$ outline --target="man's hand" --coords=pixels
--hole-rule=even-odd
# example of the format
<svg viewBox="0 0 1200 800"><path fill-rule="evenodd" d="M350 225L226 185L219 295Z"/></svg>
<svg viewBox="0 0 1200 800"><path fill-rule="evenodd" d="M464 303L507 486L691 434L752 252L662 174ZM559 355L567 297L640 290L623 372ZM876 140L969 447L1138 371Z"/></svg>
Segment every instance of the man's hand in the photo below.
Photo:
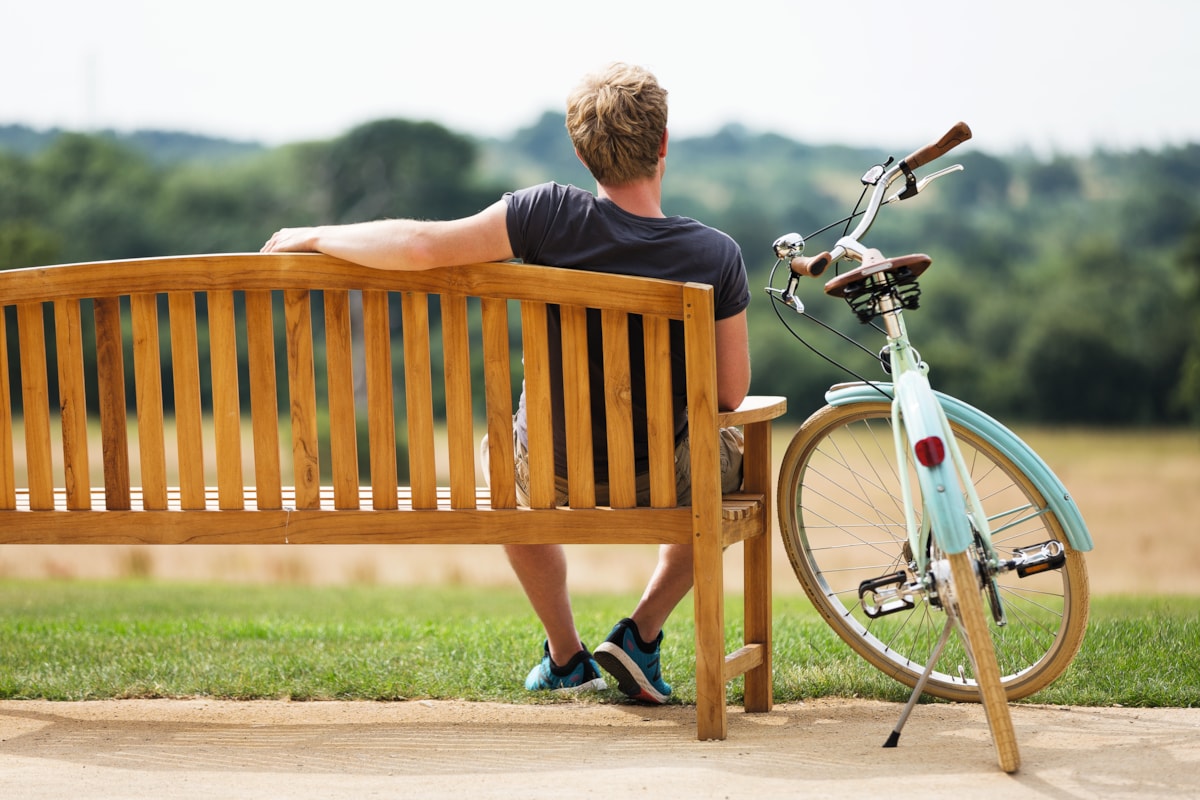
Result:
<svg viewBox="0 0 1200 800"><path fill-rule="evenodd" d="M261 249L261 253L284 252L315 252L315 228L305 227L301 228L285 228L274 233Z"/></svg>

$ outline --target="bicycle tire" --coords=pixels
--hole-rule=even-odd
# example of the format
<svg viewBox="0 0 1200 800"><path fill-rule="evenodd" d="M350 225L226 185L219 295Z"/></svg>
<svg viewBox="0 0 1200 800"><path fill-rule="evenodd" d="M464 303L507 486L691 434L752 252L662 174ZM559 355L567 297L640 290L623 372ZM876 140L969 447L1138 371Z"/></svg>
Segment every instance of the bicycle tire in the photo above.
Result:
<svg viewBox="0 0 1200 800"><path fill-rule="evenodd" d="M972 558L967 552L947 555L950 568L951 594L955 603L962 634L966 639L972 665L1000 768L1007 773L1015 772L1019 768L1020 756L1007 699L1001 680L991 635L984 614L979 585Z"/></svg>
<svg viewBox="0 0 1200 800"><path fill-rule="evenodd" d="M942 628L940 613L919 599L911 609L871 619L858 595L859 582L895 572L907 572L906 533L889 403L881 401L822 407L805 422L786 449L779 474L777 503L781 537L797 578L822 617L849 646L879 670L912 688L921 674ZM1062 546L1066 562L1060 567L1022 580L1012 571L995 578L1010 622L1004 627L989 623L1004 692L1009 701L1026 697L1047 686L1064 672L1080 648L1087 626L1089 594L1086 567L1081 553L1071 548L1062 525L1028 476L980 433L962 423L950 423L986 512L993 520L993 544L1002 556L1010 556L1015 549L1053 540ZM930 694L954 701L973 702L980 700L976 680L965 672L966 654L960 646L948 646L925 687Z"/></svg>

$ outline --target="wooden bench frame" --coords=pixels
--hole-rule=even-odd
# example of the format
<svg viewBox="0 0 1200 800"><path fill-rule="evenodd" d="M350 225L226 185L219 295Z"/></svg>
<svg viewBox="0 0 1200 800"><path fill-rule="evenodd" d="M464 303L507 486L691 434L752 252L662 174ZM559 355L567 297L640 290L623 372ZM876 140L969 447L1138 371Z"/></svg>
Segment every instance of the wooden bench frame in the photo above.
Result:
<svg viewBox="0 0 1200 800"><path fill-rule="evenodd" d="M713 288L703 285L504 263L411 272L375 271L317 254L255 255L237 254L87 263L0 272L0 544L267 544L693 543L698 739L726 738L725 683L745 674L745 710L765 713L771 706L771 421L786 409L782 398L750 398L736 413L717 412ZM596 505L592 461L586 370L586 308L601 309L604 335L611 505ZM635 507L627 326L629 314L644 321L649 411L651 507ZM549 303L561 308L563 335L570 482L570 506L555 508L546 319ZM693 504L679 507L675 498L667 325L681 320L685 335ZM745 644L727 656L724 633L724 549L744 541ZM350 300L361 296L370 482L360 481L357 452ZM512 401L522 375L527 385L532 508L517 507L512 460ZM740 493L721 497L717 426L742 425L746 440L744 486ZM440 457L435 444L431 332L439 333L444 357L446 449ZM314 362L313 295L318 291L324 311L328 396L318 403ZM286 367L293 471L286 479L282 467L276 355ZM479 321L486 409L472 408L470 299ZM93 486L89 471L88 398L98 411L103 482ZM477 416L484 417L491 447L489 488L481 488L476 466ZM397 417L407 432L410 487L398 485L396 452ZM164 416L175 420L178 458L168 471ZM19 367L22 425L14 427L11 389ZM242 434L242 393L248 389L252 437ZM208 350L197 321L197 298L207 307ZM199 370L211 364L212 396L202 397ZM393 352L394 306L399 305L403 344ZM328 452L321 452L318 418L328 412ZM85 376L84 347L95 347L96 375ZM215 453L205 454L201 427L209 419ZM448 459L449 485L438 486L437 458ZM278 349L275 318L282 302L285 345ZM402 355L403 387L396 392L392 362ZM205 485L205 459L215 459L216 486ZM170 375L174 407L164 406L163 373ZM131 351L134 393L127 404L127 353ZM170 337L169 370L159 352L163 331ZM328 458L333 479L322 486L319 460ZM431 296L437 296L441 325L430 325ZM247 481L242 462L252 456L253 480ZM54 435L61 444L61 462L55 465ZM137 446L130 447L129 423L135 425ZM47 359L50 331L56 358Z"/></svg>

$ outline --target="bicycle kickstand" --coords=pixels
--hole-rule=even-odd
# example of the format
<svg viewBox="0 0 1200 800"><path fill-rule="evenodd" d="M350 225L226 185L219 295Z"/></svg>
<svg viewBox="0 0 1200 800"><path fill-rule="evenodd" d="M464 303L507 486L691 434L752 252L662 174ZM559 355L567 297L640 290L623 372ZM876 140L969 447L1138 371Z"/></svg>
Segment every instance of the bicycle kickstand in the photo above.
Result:
<svg viewBox="0 0 1200 800"><path fill-rule="evenodd" d="M915 706L948 640L953 627L954 621L952 616L947 615L947 620L941 636L931 654L923 672L914 687L911 695L894 729L882 747L893 748L897 746L902 729Z"/></svg>

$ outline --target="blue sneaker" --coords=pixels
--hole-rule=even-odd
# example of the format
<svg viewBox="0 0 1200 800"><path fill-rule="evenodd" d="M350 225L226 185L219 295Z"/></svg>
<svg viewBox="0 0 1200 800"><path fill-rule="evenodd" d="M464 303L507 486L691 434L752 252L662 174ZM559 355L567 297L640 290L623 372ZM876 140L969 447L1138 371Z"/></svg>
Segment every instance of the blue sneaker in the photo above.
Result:
<svg viewBox="0 0 1200 800"><path fill-rule="evenodd" d="M631 698L650 704L661 704L666 702L672 690L662 679L660 664L660 646L663 639L662 633L650 644L641 639L635 621L627 618L619 622L606 640L595 650L595 660L610 674L617 679L620 690Z"/></svg>
<svg viewBox="0 0 1200 800"><path fill-rule="evenodd" d="M562 693L577 692L589 690L602 691L608 687L601 675L597 664L585 647L573 656L565 666L559 666L551 659L547 641L544 645L544 658L529 674L525 682L525 688L530 691L552 691Z"/></svg>

